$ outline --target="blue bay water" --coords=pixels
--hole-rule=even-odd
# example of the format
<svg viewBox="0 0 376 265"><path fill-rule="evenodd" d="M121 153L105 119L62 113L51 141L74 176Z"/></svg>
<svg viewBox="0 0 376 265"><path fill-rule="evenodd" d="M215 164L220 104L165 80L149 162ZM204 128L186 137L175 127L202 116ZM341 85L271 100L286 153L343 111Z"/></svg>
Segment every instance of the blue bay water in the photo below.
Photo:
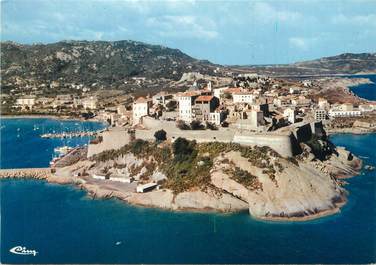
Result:
<svg viewBox="0 0 376 265"><path fill-rule="evenodd" d="M173 212L129 206L117 200L94 200L87 197L85 192L70 186L58 185L32 180L0 180L1 196L1 261L8 263L366 263L375 262L376 215L375 210L375 172L365 171L360 175L348 180L349 202L339 214L314 221L297 223L266 222L254 220L247 213L231 214L191 213ZM33 163L38 166L45 166L52 151L52 147L60 144L51 139L42 144L40 139L33 133L24 135L24 141L20 142L5 133L14 133L24 123L19 120L4 120L3 125L12 127L2 132L2 146L7 148L8 152L2 151L2 160L5 167L26 167ZM364 157L366 164L376 165L374 134L358 136L346 135L339 135L332 137L333 142L347 147L357 155ZM17 245L21 245L39 251L37 256L22 256L10 254L9 249ZM56 120L42 120L47 128L56 126ZM24 120L25 124L32 124L33 120ZM44 149L43 154L39 151L42 145Z"/></svg>
<svg viewBox="0 0 376 265"><path fill-rule="evenodd" d="M362 170L362 174L348 180L349 201L338 214L307 222L272 222L258 221L251 218L248 213L228 214L174 212L130 206L117 200L94 200L88 197L85 192L71 186L50 184L41 181L29 180L0 180L1 208L1 263L261 263L376 263L376 244L375 171ZM39 139L38 132L32 131L35 123L44 124L44 131L58 131L66 127L75 130L80 126L88 126L87 129L97 129L98 124L88 123L63 122L44 119L12 119L1 121L1 168L47 166L54 148L67 143L56 139ZM342 134L330 137L335 144L346 147L355 154L362 157L366 164L376 166L375 141L375 134L361 135ZM9 249L18 245L39 251L37 256L22 256L10 254ZM72 145L87 143L88 139L75 140L67 144ZM17 137L19 131L22 136Z"/></svg>
<svg viewBox="0 0 376 265"><path fill-rule="evenodd" d="M368 78L374 83L368 84L364 84L356 86L354 86L350 88L352 92L358 95L359 97L371 100L376 100L376 75L359 75L355 76L351 76L351 78Z"/></svg>
<svg viewBox="0 0 376 265"><path fill-rule="evenodd" d="M39 167L45 167L49 166L49 162L54 154L53 149L57 147L66 145L74 147L74 146L88 144L90 137L63 139L47 139L39 137L42 134L49 133L87 131L99 130L105 128L104 124L95 122L81 122L73 120L67 120L63 121L52 119L39 118L33 119L18 118L10 119L0 119L0 168L16 168Z"/></svg>

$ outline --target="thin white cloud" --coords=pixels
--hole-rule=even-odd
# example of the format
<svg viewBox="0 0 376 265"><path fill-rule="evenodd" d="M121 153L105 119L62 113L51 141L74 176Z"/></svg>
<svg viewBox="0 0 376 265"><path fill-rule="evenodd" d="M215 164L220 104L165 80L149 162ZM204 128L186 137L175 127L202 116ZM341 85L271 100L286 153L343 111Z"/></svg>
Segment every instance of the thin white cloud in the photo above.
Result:
<svg viewBox="0 0 376 265"><path fill-rule="evenodd" d="M206 18L202 18L194 16L169 16L152 17L147 19L146 25L154 29L157 34L164 37L185 38L210 39L214 39L218 37L218 32L215 30L216 26L215 22L213 20Z"/></svg>
<svg viewBox="0 0 376 265"><path fill-rule="evenodd" d="M310 49L317 43L318 39L319 38L314 38L296 37L291 37L287 40L289 41L289 45L293 48L297 48L301 50L302 51L307 51Z"/></svg>
<svg viewBox="0 0 376 265"><path fill-rule="evenodd" d="M343 14L340 14L335 16L331 19L331 23L339 25L340 24L345 24L357 26L367 26L371 25L376 26L376 14L361 15L351 16L347 16Z"/></svg>
<svg viewBox="0 0 376 265"><path fill-rule="evenodd" d="M267 2L257 2L255 3L251 3L251 16L259 21L263 23L273 23L277 21L282 22L296 22L304 17L301 13L294 11L278 9Z"/></svg>

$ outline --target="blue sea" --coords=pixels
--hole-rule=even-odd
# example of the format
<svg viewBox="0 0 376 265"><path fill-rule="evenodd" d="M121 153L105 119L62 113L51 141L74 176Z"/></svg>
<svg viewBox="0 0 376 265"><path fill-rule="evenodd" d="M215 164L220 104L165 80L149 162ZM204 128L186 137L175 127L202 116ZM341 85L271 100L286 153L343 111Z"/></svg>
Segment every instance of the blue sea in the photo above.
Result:
<svg viewBox="0 0 376 265"><path fill-rule="evenodd" d="M357 95L362 98L368 99L371 100L376 100L376 75L359 75L355 76L351 76L350 78L368 78L374 83L372 84L364 84L356 86L350 87L350 90Z"/></svg>
<svg viewBox="0 0 376 265"><path fill-rule="evenodd" d="M299 222L274 222L253 220L247 212L234 214L196 213L174 212L130 206L117 200L97 200L89 198L85 192L69 185L59 185L33 180L0 180L1 206L1 263L260 263L376 263L376 192L375 171L362 170L362 174L348 180L349 200L340 213L313 221ZM71 140L41 139L38 134L45 132L85 129L92 130L102 128L102 124L42 119L3 119L1 123L1 168L24 167L46 167L52 156L54 147L67 144L72 146L86 144L89 138ZM365 164L376 166L376 147L375 134L361 135L342 134L330 137L335 144L346 147L364 160ZM24 256L11 254L9 250L17 245L39 252L36 256Z"/></svg>
<svg viewBox="0 0 376 265"><path fill-rule="evenodd" d="M7 119L0 119L0 168L18 168L41 167L48 167L51 160L54 155L54 148L65 145L73 147L80 145L88 144L90 137L73 138L65 139L47 139L39 137L43 134L63 132L96 131L106 128L104 124L96 122L83 122L72 120L67 120L63 121L54 119L38 118L32 119L24 118Z"/></svg>

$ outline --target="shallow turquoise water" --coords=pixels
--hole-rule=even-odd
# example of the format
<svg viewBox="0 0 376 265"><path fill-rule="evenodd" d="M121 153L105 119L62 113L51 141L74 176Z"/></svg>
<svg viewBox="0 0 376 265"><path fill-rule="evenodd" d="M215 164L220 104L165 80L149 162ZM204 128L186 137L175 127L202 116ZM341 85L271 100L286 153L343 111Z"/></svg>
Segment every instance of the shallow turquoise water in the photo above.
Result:
<svg viewBox="0 0 376 265"><path fill-rule="evenodd" d="M376 261L375 172L365 172L361 175L350 179L347 188L350 193L348 203L339 214L314 221L298 223L265 222L253 220L248 213L232 214L190 213L177 213L129 206L116 200L92 200L82 191L70 186L55 185L33 180L0 180L1 198L1 262L6 263L370 263ZM61 145L61 140L52 140L40 139L35 131L31 131L35 122L44 124L44 130L58 130L65 127L76 128L75 122L61 122L50 120L16 120L2 120L1 159L1 166L5 168L15 167L46 166L51 156L53 147ZM365 157L366 164L376 165L375 147L375 134L361 136L339 135L332 137L333 142L347 147L357 155ZM39 251L37 256L21 256L10 253L9 249L18 245ZM17 128L21 128L22 136L17 137ZM92 129L99 125L91 124L84 124ZM85 143L89 139L80 139L79 144ZM79 143L71 142L73 146Z"/></svg>

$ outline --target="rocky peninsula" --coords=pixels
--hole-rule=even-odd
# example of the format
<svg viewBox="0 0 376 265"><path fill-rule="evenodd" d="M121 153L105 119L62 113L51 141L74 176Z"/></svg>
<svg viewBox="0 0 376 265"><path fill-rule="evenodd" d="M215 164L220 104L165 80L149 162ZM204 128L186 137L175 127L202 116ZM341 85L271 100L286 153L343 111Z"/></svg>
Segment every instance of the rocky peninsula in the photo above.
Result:
<svg viewBox="0 0 376 265"><path fill-rule="evenodd" d="M362 161L343 148L333 146L328 139L312 139L308 142L300 144L302 151L300 155L292 157L283 157L268 147L246 147L238 144L214 142L199 143L181 138L172 143L168 142L158 143L136 139L118 150L107 150L90 158L86 158L86 149L82 148L71 157L69 155L63 158L55 168L41 170L41 174L26 174L16 170L19 174L10 174L8 170L0 170L0 178L29 177L45 180L52 183L72 184L87 191L93 198L117 198L133 205L162 208L168 210L211 211L226 212L249 211L251 216L258 219L300 221L311 219L338 212L346 202L347 193L342 178L357 175L362 165ZM151 182L158 183L158 189L143 193L136 193L137 185ZM110 176L131 177L135 182L127 183L116 181ZM103 180L92 177L100 172L109 177Z"/></svg>
<svg viewBox="0 0 376 265"><path fill-rule="evenodd" d="M367 100L359 97L353 93L350 89L353 85L354 86L365 84L372 84L373 82L368 78L364 78L358 77L354 78L342 77L329 77L325 78L317 79L317 83L320 88L319 95L325 98L330 102L359 104L371 102Z"/></svg>

